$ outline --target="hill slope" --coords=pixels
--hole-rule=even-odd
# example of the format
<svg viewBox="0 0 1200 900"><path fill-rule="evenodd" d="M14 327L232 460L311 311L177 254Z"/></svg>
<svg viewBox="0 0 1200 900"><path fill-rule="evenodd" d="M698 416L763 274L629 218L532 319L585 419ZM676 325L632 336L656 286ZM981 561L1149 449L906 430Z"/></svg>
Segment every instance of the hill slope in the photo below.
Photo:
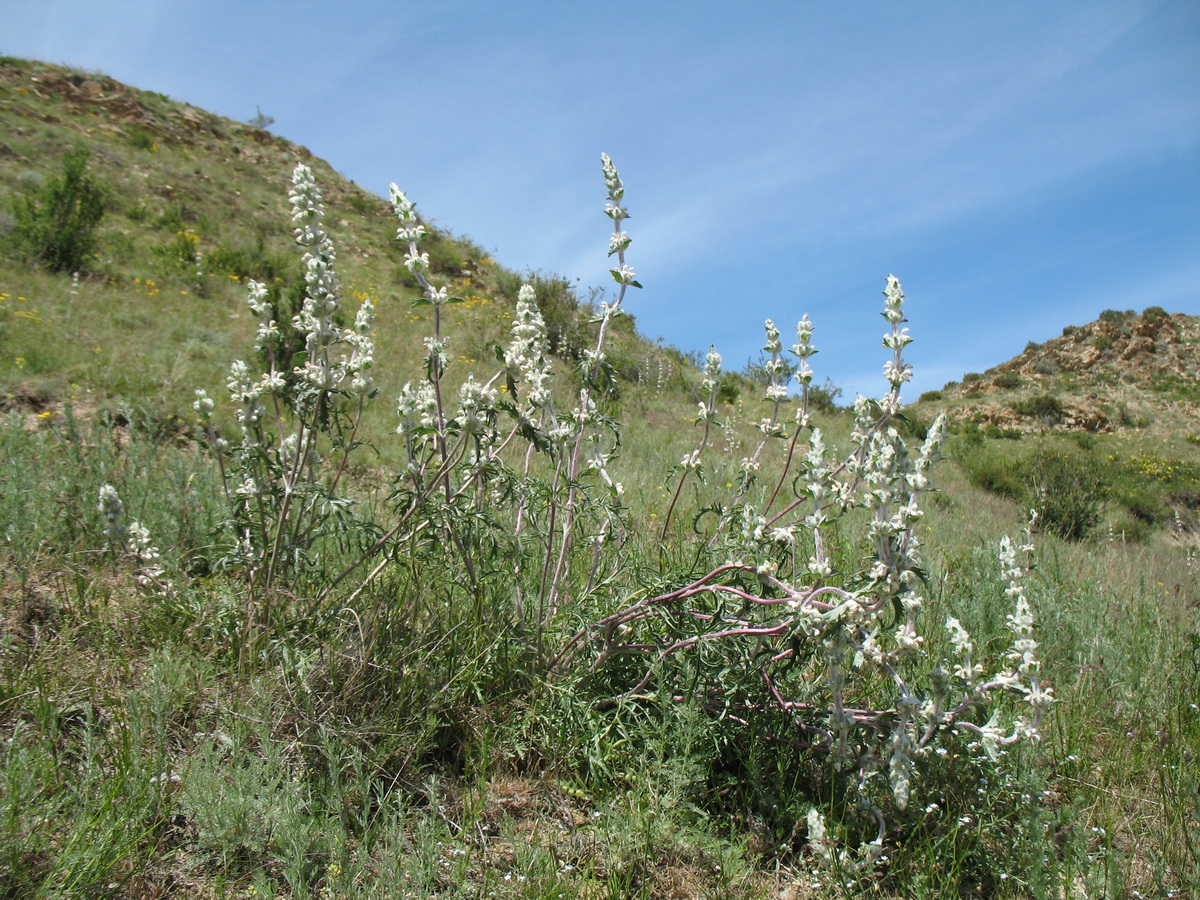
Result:
<svg viewBox="0 0 1200 900"><path fill-rule="evenodd" d="M300 162L313 169L327 208L326 225L338 251L338 265L350 310L369 295L376 303L381 387L387 397L420 373L421 337L428 333L428 311L411 308L417 285L403 265L391 209L379 197L346 180L308 150L253 125L233 121L102 76L24 60L0 59L0 193L17 201L36 197L73 147L88 150L87 172L108 194L108 210L99 227L96 256L82 265L81 280L19 262L12 208L0 210L0 310L7 318L0 364L0 398L36 413L60 410L65 399L86 407L120 400L157 403L165 414L183 414L197 385L220 383L230 360L250 353L254 324L245 307L245 281L252 278L270 285L284 323L298 304L304 277L292 239L287 198L291 171ZM496 264L481 247L425 223L432 275L466 301L453 309L452 362L467 364L492 355L492 347L506 342L521 276ZM539 306L550 330L551 348L568 367L592 341L591 309L563 278L527 273L537 288ZM610 355L619 373L629 385L668 378L682 389L699 379L678 352L639 338L629 316L618 319ZM597 218L597 254L603 254L606 225Z"/></svg>

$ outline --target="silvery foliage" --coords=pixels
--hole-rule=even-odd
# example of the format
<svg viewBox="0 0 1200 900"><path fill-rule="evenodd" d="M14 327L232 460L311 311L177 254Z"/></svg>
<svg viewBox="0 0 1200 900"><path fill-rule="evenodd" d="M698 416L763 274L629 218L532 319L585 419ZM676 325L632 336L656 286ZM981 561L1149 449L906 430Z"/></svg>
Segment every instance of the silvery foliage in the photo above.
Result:
<svg viewBox="0 0 1200 900"><path fill-rule="evenodd" d="M883 316L890 326L882 343L893 352L883 368L888 390L879 402L857 397L849 453L836 458L806 410L813 328L807 317L800 321L794 346L801 399L780 483L762 509L750 502L749 485L764 476L767 441L787 437L780 408L790 397L782 388L782 347L777 327L767 321L767 398L774 410L762 423L763 443L742 465L744 480L731 505L724 507L710 547L727 558L706 575L679 589L643 599L599 622L600 660L650 652L655 661L625 697L641 696L670 656L700 647L718 682L702 686L699 699L730 714L738 700L733 684L746 677L766 685L771 705L793 722L800 736L826 755L834 770L852 775L861 813L878 822L877 837L852 851L836 849L837 841L817 810L810 816L809 832L816 857L830 863L872 866L883 854L885 834L881 785L898 811L908 807L922 760L944 753L952 735L991 760L1020 739L1036 739L1052 693L1040 683L1032 614L1013 544L1006 538L1000 549L1002 573L1014 611L1007 620L1014 640L996 672L989 678L966 629L952 616L944 624L954 654L950 660L929 653L921 613L927 604L925 570L917 527L924 515L920 501L932 488L930 474L944 437L944 420L939 416L918 448L910 449L892 421L900 406L900 390L913 373L901 354L911 339L903 324L903 294L898 279L888 276ZM831 553L832 536L852 510L865 510L867 562L857 565ZM794 455L800 467L792 498L774 508ZM700 451L685 457L684 467L700 466ZM797 448L800 434L807 434L807 449ZM1023 712L1011 713L1009 696Z"/></svg>

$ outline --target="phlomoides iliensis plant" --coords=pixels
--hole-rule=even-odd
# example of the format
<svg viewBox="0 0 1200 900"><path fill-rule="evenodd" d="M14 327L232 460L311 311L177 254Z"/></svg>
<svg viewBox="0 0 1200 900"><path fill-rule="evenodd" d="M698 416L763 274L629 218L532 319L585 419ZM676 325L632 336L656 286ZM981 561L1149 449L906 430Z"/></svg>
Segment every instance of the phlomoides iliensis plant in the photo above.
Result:
<svg viewBox="0 0 1200 900"><path fill-rule="evenodd" d="M340 487L351 455L360 445L359 426L365 403L376 394L369 372L374 362L372 300L362 302L350 327L340 326L341 293L333 245L323 226L321 195L307 166L296 166L291 195L296 241L303 249L307 288L302 310L291 324L306 338L303 358L283 359L283 335L264 286L250 281L248 303L259 320L256 344L267 364L257 373L241 359L232 365L227 387L241 433L236 442L223 439L212 421L217 402L198 389L195 404L221 467L234 539L229 561L247 574L249 619L268 620L274 604L303 595L316 610L328 601L348 602L397 557L422 544L451 548L457 569L475 586L483 529L516 538L511 567L518 622L531 615L539 626L569 598L582 566L589 582L595 578L603 546L615 537L622 487L608 474L617 430L597 409L597 398L613 375L604 353L605 338L629 287L640 287L624 257L631 238L619 227L628 214L621 205L624 187L610 158L601 155L613 233L608 253L617 259L610 272L619 289L614 302L600 304L595 346L584 353L578 403L567 411L556 412L545 326L531 286L522 286L514 311L511 342L499 354L503 365L485 380L469 373L454 389L448 379L450 337L444 333L444 307L462 301L431 281L429 257L419 246L427 232L409 198L393 184L390 192L406 266L422 290L416 303L431 310L433 333L425 339L424 379L404 386L396 403L406 463L396 478L392 521L366 541L371 526L356 520ZM352 552L339 572L315 564L331 534ZM530 610L524 588L531 585L538 598ZM350 585L348 597L335 593L344 584ZM302 583L317 573L322 583ZM539 452L549 462L535 466Z"/></svg>
<svg viewBox="0 0 1200 900"><path fill-rule="evenodd" d="M626 700L673 694L679 687L664 683L669 660L690 653L689 679L697 700L714 713L736 719L771 710L791 724L799 742L827 760L858 798L858 810L879 826L875 836L852 851L839 849L819 810L810 815L809 834L819 859L870 866L884 850L884 807L907 808L924 759L947 753L946 744L965 745L994 760L1005 746L1037 736L1043 714L1053 699L1040 681L1032 616L1015 547L1006 537L1000 547L1001 572L1014 610L1007 618L1013 641L1007 655L988 671L958 618L933 623L953 652L944 657L931 654L922 628L927 586L916 527L923 515L920 504L944 434L940 416L914 453L892 423L900 407L900 388L912 375L901 353L910 340L902 311L903 295L898 279L889 276L886 291L884 346L893 351L883 370L889 389L878 403L858 397L849 453L835 459L807 412L813 325L804 317L792 353L799 358L800 403L780 474L768 485L761 511L748 502L750 483L763 476L763 447L770 438L786 438L780 405L788 398L778 375L783 369L778 329L767 321L767 396L773 411L760 424L764 442L742 464L743 478L731 505L716 509L720 521L708 545L721 563L685 586L640 599L595 624L599 648L594 667L639 656L650 659L643 677L620 698ZM719 357L711 350L705 371L710 400L701 404L698 420L705 428L698 447L679 465L680 481L699 468L714 417L711 398L719 375ZM865 513L866 556L851 565L829 552L830 536ZM786 475L798 454L800 471L786 501L781 500ZM589 632L581 632L562 652L568 659L585 646Z"/></svg>

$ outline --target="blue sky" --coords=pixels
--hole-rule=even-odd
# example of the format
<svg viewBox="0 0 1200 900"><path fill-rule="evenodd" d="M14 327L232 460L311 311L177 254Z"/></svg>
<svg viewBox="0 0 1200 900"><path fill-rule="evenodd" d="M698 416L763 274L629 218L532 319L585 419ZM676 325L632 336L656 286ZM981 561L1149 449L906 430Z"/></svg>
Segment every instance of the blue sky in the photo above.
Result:
<svg viewBox="0 0 1200 900"><path fill-rule="evenodd" d="M816 322L816 379L832 378L850 396L882 389L881 292L890 271L904 283L916 376L905 398L997 363L1111 307L1200 313L1200 9L1195 0L860 2L689 0L498 2L460 0L316 3L302 0L0 0L0 53L69 63L244 121L260 109L276 119L273 131L307 147L359 184L381 193L395 180L436 224L472 239L510 267L562 273L586 286L605 284L607 236L599 153L612 155L625 182L632 245L626 255L645 287L626 301L644 334L696 352L714 342L734 369L758 355L764 318L773 317L785 334L805 312Z"/></svg>

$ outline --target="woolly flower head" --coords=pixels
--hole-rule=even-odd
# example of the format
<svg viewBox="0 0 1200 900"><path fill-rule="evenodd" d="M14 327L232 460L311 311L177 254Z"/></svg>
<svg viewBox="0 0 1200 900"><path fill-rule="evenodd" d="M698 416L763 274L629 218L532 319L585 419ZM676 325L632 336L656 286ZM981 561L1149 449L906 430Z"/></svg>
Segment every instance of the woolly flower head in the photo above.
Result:
<svg viewBox="0 0 1200 900"><path fill-rule="evenodd" d="M437 412L436 395L432 386L426 381L414 387L411 382L405 384L400 393L397 404L397 412L401 420L396 432L403 434L411 434L419 430L433 428L437 421Z"/></svg>
<svg viewBox="0 0 1200 900"><path fill-rule="evenodd" d="M780 336L780 332L771 319L767 319L765 322L766 343L763 350L773 356L778 354L782 350L782 345L779 340Z"/></svg>
<svg viewBox="0 0 1200 900"><path fill-rule="evenodd" d="M123 544L127 535L128 531L122 521L123 515L123 504L115 488L110 484L106 483L99 488L99 510L103 515L105 522L105 535L116 544Z"/></svg>
<svg viewBox="0 0 1200 900"><path fill-rule="evenodd" d="M797 343L791 347L792 352L803 360L816 353L816 348L811 345L811 338L815 327L806 313L797 324Z"/></svg>
<svg viewBox="0 0 1200 900"><path fill-rule="evenodd" d="M414 204L410 201L406 195L396 184L391 183L389 193L389 198L395 214L404 227L417 225L417 218ZM400 239L408 240L414 240L418 238L406 235ZM422 235L425 230L421 229Z"/></svg>
<svg viewBox="0 0 1200 900"><path fill-rule="evenodd" d="M311 169L303 164L298 164L293 171L293 188L288 198L293 208L293 220L296 224L296 237L308 244L311 235L321 233L319 221L323 214L321 203L322 197Z"/></svg>
<svg viewBox="0 0 1200 900"><path fill-rule="evenodd" d="M496 393L492 388L477 383L473 375L469 375L459 390L459 400L460 406L459 421L465 431L474 434L482 433L494 416L494 409L497 398Z"/></svg>
<svg viewBox="0 0 1200 900"><path fill-rule="evenodd" d="M722 373L722 356L716 351L715 346L710 344L710 348L706 356L704 370L705 378L702 383L705 390L713 390L719 383L720 377Z"/></svg>
<svg viewBox="0 0 1200 900"><path fill-rule="evenodd" d="M882 314L889 323L896 325L904 321L902 306L904 299L904 295L899 280L893 275L889 274L886 287L883 293L885 297L885 310Z"/></svg>
<svg viewBox="0 0 1200 900"><path fill-rule="evenodd" d="M193 407L203 420L207 421L210 417L215 407L215 403L207 394L205 390L201 388L196 388L195 393L196 399L193 403Z"/></svg>
<svg viewBox="0 0 1200 900"><path fill-rule="evenodd" d="M623 186L617 170L613 161L606 153L601 153L602 169L606 186L610 199L614 201L618 201L623 198Z"/></svg>

